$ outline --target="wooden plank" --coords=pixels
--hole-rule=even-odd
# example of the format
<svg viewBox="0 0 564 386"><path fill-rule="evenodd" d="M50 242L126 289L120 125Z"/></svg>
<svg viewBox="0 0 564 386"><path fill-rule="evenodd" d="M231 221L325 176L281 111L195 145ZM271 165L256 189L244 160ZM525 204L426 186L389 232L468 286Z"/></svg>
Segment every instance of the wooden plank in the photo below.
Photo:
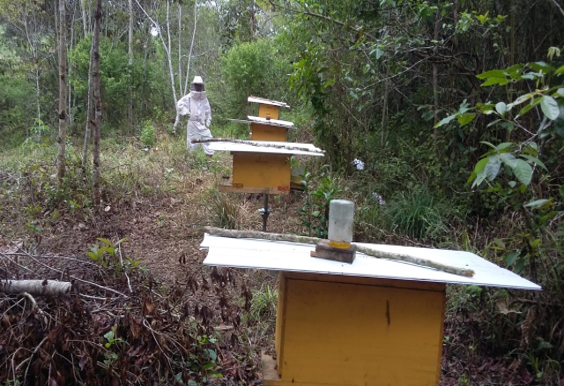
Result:
<svg viewBox="0 0 564 386"><path fill-rule="evenodd" d="M442 345L442 331L445 294L440 292L355 284L286 279L286 309L284 321L284 329L281 380L299 385L310 384L341 385L438 385L439 367Z"/></svg>
<svg viewBox="0 0 564 386"><path fill-rule="evenodd" d="M288 191L282 191L277 188L252 187L234 187L232 184L232 179L231 178L227 179L223 179L219 186L219 191L227 193L237 193L260 194L286 195L290 192Z"/></svg>
<svg viewBox="0 0 564 386"><path fill-rule="evenodd" d="M272 357L272 356L261 353L261 369L263 380L279 381L280 378L276 369L276 361Z"/></svg>
<svg viewBox="0 0 564 386"><path fill-rule="evenodd" d="M256 123L251 124L252 131L251 134L251 140L256 141L268 141L285 142L287 135L287 129L285 128L273 126L264 125Z"/></svg>
<svg viewBox="0 0 564 386"><path fill-rule="evenodd" d="M288 192L290 188L290 170L289 155L273 154L251 153L233 152L233 171L232 186L239 189L250 188L276 189L277 195L281 192Z"/></svg>
<svg viewBox="0 0 564 386"><path fill-rule="evenodd" d="M311 257L322 258L337 261L344 262L350 264L354 261L355 257L356 247L353 243L349 248L343 249L333 247L329 244L329 240L322 240L315 246L315 251L311 251Z"/></svg>
<svg viewBox="0 0 564 386"><path fill-rule="evenodd" d="M293 272L284 271L285 279L291 279L313 281L329 282L351 284L365 285L383 287L410 289L425 291L445 292L447 286L443 283L403 280L374 278L350 276L311 273Z"/></svg>
<svg viewBox="0 0 564 386"><path fill-rule="evenodd" d="M275 336L275 348L277 355L277 364L278 372L281 373L282 372L283 364L280 359L282 358L283 354L283 350L285 310L285 301L286 297L285 293L286 289L286 279L283 271L279 273L278 295L276 323Z"/></svg>

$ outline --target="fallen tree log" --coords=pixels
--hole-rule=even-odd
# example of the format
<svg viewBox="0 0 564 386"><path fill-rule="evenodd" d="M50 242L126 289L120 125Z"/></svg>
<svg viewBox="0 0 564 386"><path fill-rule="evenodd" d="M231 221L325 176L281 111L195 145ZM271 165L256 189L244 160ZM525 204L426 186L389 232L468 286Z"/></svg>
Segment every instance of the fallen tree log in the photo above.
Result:
<svg viewBox="0 0 564 386"><path fill-rule="evenodd" d="M68 294L70 291L72 286L70 282L63 282L51 280L0 280L0 293L3 293L13 295L25 293L35 296L41 295L56 296L62 296Z"/></svg>
<svg viewBox="0 0 564 386"><path fill-rule="evenodd" d="M474 271L470 269L456 267L443 264L406 254L379 251L354 243L356 245L357 251L376 258L381 258L404 262L438 270L449 273L469 277L474 277ZM250 238L274 241L280 241L311 244L317 244L321 239L313 237L304 236L289 234L283 234L271 233L249 230L234 230L211 227L205 227L204 229L208 234L217 236L235 238Z"/></svg>

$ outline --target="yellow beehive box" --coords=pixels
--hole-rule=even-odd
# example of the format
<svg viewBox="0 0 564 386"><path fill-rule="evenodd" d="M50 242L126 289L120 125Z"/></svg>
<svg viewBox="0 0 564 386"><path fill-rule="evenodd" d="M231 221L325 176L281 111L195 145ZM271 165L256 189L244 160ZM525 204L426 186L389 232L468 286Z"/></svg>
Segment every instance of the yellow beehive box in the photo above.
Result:
<svg viewBox="0 0 564 386"><path fill-rule="evenodd" d="M247 192L265 191L272 194L286 194L290 188L290 173L291 169L288 155L280 154L252 153L233 153L233 171L232 184L233 188L242 192L249 191Z"/></svg>
<svg viewBox="0 0 564 386"><path fill-rule="evenodd" d="M287 130L286 128L267 125L256 123L252 124L251 140L260 141L274 141L285 142L287 137Z"/></svg>
<svg viewBox="0 0 564 386"><path fill-rule="evenodd" d="M265 385L437 385L440 375L440 363L443 333L443 323L445 300L445 284L416 282L283 272L280 276L278 309L275 340L277 357L277 375L262 379ZM274 363L264 359L263 366L272 368Z"/></svg>
<svg viewBox="0 0 564 386"><path fill-rule="evenodd" d="M357 244L371 250L407 255L437 263L475 271L472 277L461 276L425 267L392 260L376 258L358 252L352 264L311 257L314 245L221 237L206 234L200 247L209 249L204 265L277 270L281 271L278 289L278 302L275 339L276 360L263 355L263 384L271 386L326 386L330 385L371 386L408 386L435 385L439 384L445 301L446 283L479 285L532 290L541 290L539 286L468 252L369 244Z"/></svg>
<svg viewBox="0 0 564 386"><path fill-rule="evenodd" d="M258 97L250 96L248 98L248 102L253 103L259 103L259 111L258 116L264 118L279 119L279 111L280 107L289 109L290 107L289 105L283 102L276 101Z"/></svg>
<svg viewBox="0 0 564 386"><path fill-rule="evenodd" d="M230 151L233 156L233 173L231 177L224 178L220 186L220 190L226 192L255 193L286 194L290 191L291 177L291 166L288 158L295 154L317 156L324 156L323 151L310 144L291 143L272 141L219 141L210 143L210 149L217 151Z"/></svg>

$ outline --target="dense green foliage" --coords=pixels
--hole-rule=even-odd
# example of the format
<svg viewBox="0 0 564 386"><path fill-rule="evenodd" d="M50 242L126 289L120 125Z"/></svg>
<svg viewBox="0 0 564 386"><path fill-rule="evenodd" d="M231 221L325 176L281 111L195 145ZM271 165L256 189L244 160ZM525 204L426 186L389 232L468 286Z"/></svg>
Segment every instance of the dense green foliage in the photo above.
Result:
<svg viewBox="0 0 564 386"><path fill-rule="evenodd" d="M563 258L564 166L564 13L558 1L531 2L512 0L487 1L469 0L442 1L402 0L278 0L268 1L230 0L207 3L140 1L144 12L136 5L131 66L128 59L128 6L104 1L104 28L100 45L103 112L106 138L135 134L143 145L158 146L158 128L170 126L174 119L173 89L177 99L183 95L186 77L203 76L214 115L211 132L246 137L247 128L227 123L226 118L243 118L254 111L245 98L251 95L287 101L294 109L280 118L294 121L300 129L291 138L314 143L326 151L325 166L307 162L305 201L296 215L310 235L325 236L327 222L326 209L330 198L343 197L356 201L357 211L356 237L367 241L417 243L474 251L543 285L544 293L527 295L495 290L451 291L452 317L468 323L467 312L481 314L476 328L458 332L477 339L475 351L482 355L511 356L533 370L539 384L556 384L564 370L564 262ZM0 147L30 146L55 139L57 78L55 19L51 3L23 7L9 0L0 1L0 134L4 139ZM80 141L84 134L90 54L90 25L83 34L80 4L84 4L89 20L92 16L88 1L68 3L75 17L69 27L70 91L70 141ZM221 225L238 227L237 208L215 193L210 195L211 213ZM194 46L190 49L196 9L198 18ZM129 129L126 112L131 105L134 133ZM185 68L190 56L190 72Z"/></svg>

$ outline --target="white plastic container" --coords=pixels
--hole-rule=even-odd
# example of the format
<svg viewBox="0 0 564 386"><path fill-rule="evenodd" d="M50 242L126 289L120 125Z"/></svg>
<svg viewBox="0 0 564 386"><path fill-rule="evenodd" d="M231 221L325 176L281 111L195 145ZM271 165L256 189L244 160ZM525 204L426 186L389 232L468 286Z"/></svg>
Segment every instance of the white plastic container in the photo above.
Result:
<svg viewBox="0 0 564 386"><path fill-rule="evenodd" d="M354 217L354 203L347 200L334 200L330 201L328 228L328 238L331 246L339 248L349 248L352 241Z"/></svg>

